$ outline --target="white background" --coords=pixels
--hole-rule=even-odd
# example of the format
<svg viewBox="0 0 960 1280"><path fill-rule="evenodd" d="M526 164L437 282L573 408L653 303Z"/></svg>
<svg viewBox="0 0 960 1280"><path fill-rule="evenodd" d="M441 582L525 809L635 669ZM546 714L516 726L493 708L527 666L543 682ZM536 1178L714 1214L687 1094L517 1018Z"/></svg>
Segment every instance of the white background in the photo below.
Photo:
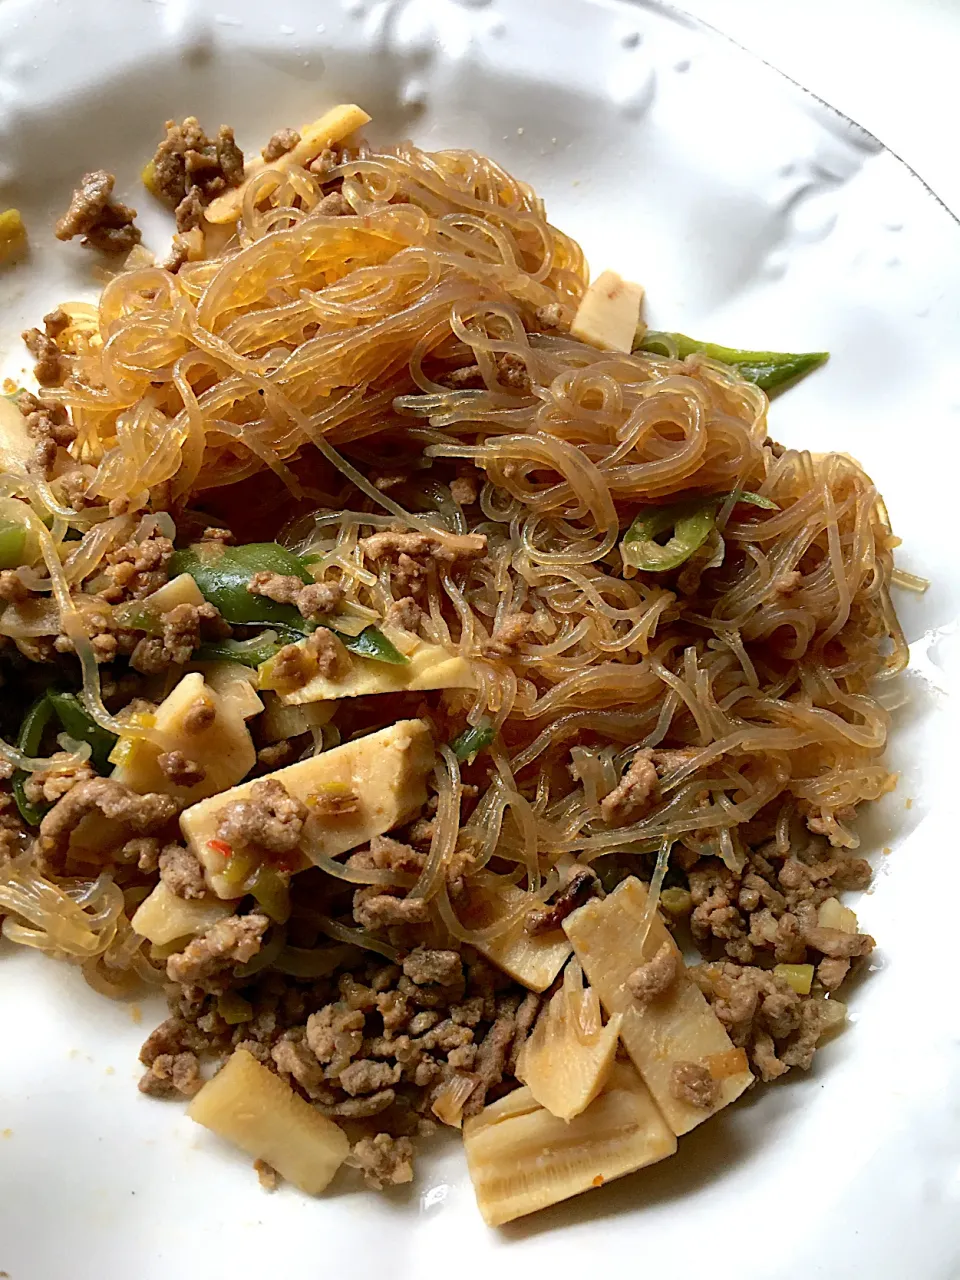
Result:
<svg viewBox="0 0 960 1280"><path fill-rule="evenodd" d="M956 0L680 0L679 6L732 37L875 134L887 146L913 167L953 211L960 213L960 144L956 138L960 115L960 3Z"/></svg>

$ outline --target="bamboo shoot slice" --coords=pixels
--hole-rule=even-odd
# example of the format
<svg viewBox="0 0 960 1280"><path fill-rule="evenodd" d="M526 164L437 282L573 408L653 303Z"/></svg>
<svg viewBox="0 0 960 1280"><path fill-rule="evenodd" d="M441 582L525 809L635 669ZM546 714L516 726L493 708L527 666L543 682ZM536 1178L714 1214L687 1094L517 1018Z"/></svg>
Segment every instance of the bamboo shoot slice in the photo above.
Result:
<svg viewBox="0 0 960 1280"><path fill-rule="evenodd" d="M675 1134L684 1134L739 1096L754 1080L743 1058L742 1068L726 1074L735 1052L727 1033L687 971L677 946L657 913L653 913L645 939L640 935L648 896L644 884L631 876L604 900L593 900L572 914L563 925L591 985L596 988L608 1015L622 1014L620 1037ZM625 984L632 973L655 955L665 942L675 951L679 971L673 986L662 996L645 1004L636 1001ZM705 1068L718 1081L716 1104L697 1107L674 1093L674 1068L691 1063ZM724 1063L722 1079L710 1066Z"/></svg>
<svg viewBox="0 0 960 1280"><path fill-rule="evenodd" d="M604 1027L601 1023L599 998L594 988L583 989L581 966L574 959L565 968L562 988L551 997L519 1055L516 1074L531 1090L538 1103L559 1119L568 1121L583 1112L602 1090L612 1067L617 1047L621 1017L616 1013Z"/></svg>
<svg viewBox="0 0 960 1280"><path fill-rule="evenodd" d="M316 1195L325 1190L349 1152L350 1144L345 1134L333 1121L323 1116L275 1074L262 1065L246 1050L237 1049L219 1072L196 1094L188 1109L189 1117L255 1158L264 1161L306 1194Z"/></svg>
<svg viewBox="0 0 960 1280"><path fill-rule="evenodd" d="M237 904L217 898L184 899L176 896L162 880L141 904L132 918L131 924L135 932L156 945L165 945L175 940L195 936L205 932L220 920L232 914Z"/></svg>
<svg viewBox="0 0 960 1280"><path fill-rule="evenodd" d="M560 928L542 934L532 935L525 930L525 917L522 916L505 931L492 939L472 942L476 949L498 967L531 990L542 993L551 984L571 954L571 943ZM457 910L463 924L469 929L483 929L493 924L498 917L515 910L526 896L523 890L511 885L492 893L476 887L468 891L466 905L458 900Z"/></svg>
<svg viewBox="0 0 960 1280"><path fill-rule="evenodd" d="M635 1069L628 1063L615 1063L605 1089L584 1111L569 1122L556 1118L538 1104L527 1086L507 1095L464 1123L465 1153L480 1212L488 1225L497 1226L561 1201L674 1154L678 1143Z"/></svg>

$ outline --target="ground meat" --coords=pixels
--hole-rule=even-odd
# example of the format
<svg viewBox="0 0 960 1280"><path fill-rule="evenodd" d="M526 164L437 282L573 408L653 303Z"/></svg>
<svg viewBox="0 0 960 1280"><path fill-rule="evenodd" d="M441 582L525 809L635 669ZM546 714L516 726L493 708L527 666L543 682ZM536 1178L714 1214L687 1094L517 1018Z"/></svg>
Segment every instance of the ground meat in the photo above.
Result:
<svg viewBox="0 0 960 1280"><path fill-rule="evenodd" d="M125 253L141 241L141 233L134 223L137 211L113 199L115 176L101 170L85 174L72 196L69 208L56 224L55 235L59 240L66 241L81 235L83 244L111 254Z"/></svg>
<svg viewBox="0 0 960 1280"><path fill-rule="evenodd" d="M340 1073L338 1079L340 1086L351 1096L375 1093L392 1086L399 1082L403 1070L399 1064L391 1065L369 1059L363 1059L353 1062Z"/></svg>
<svg viewBox="0 0 960 1280"><path fill-rule="evenodd" d="M209 728L216 721L216 708L205 698L201 697L196 699L185 715L183 721L184 732L189 736L198 734Z"/></svg>
<svg viewBox="0 0 960 1280"><path fill-rule="evenodd" d="M275 854L289 853L298 846L308 811L303 803L289 793L282 783L273 778L265 778L253 784L247 799L228 802L221 811L218 826L218 836L232 846L239 845L263 849Z"/></svg>
<svg viewBox="0 0 960 1280"><path fill-rule="evenodd" d="M507 1065L507 1069L511 1075L515 1074L517 1061L521 1050L535 1024L543 1002L543 997L537 992L527 992L522 1001L517 1011L513 1038Z"/></svg>
<svg viewBox="0 0 960 1280"><path fill-rule="evenodd" d="M500 1083L514 1036L516 1032L516 1018L519 1002L515 996L500 997L497 1003L497 1015L491 1027L481 1042L474 1069L478 1079L477 1085L465 1103L463 1110L464 1117L476 1114L483 1108L488 1091Z"/></svg>
<svg viewBox="0 0 960 1280"><path fill-rule="evenodd" d="M353 214L353 209L340 191L333 191L323 197L315 207L314 212L326 216L343 216Z"/></svg>
<svg viewBox="0 0 960 1280"><path fill-rule="evenodd" d="M375 564L383 562L390 566L394 583L402 594L408 594L411 588L418 586L424 581L430 565L450 571L484 557L487 549L487 536L474 534L461 535L390 531L377 533L361 540L359 545L365 558Z"/></svg>
<svg viewBox="0 0 960 1280"><path fill-rule="evenodd" d="M259 1183L263 1190L271 1193L275 1191L279 1184L279 1175L275 1169L262 1159L256 1159L254 1163L253 1167L257 1175Z"/></svg>
<svg viewBox="0 0 960 1280"><path fill-rule="evenodd" d="M253 575L247 587L252 594L265 597L279 603L296 605L304 618L313 618L335 612L343 599L343 591L337 584L315 583L305 584L294 575L284 575L263 571Z"/></svg>
<svg viewBox="0 0 960 1280"><path fill-rule="evenodd" d="M174 1055L164 1054L156 1057L139 1081L139 1091L160 1098L193 1097L204 1083L199 1071L198 1059L193 1052L182 1052Z"/></svg>
<svg viewBox="0 0 960 1280"><path fill-rule="evenodd" d="M783 980L770 971L725 961L717 964L694 966L688 972L701 988L736 1046L744 1049L763 1080L775 1079L793 1067L808 1068L826 1024L823 998L814 996L801 997Z"/></svg>
<svg viewBox="0 0 960 1280"><path fill-rule="evenodd" d="M80 783L95 777L95 772L89 764L85 762L64 770L45 770L29 774L24 782L24 792L28 800L33 804L54 804Z"/></svg>
<svg viewBox="0 0 960 1280"><path fill-rule="evenodd" d="M398 600L394 600L388 607L383 621L388 625L398 627L416 634L423 614L416 602L411 596L405 596Z"/></svg>
<svg viewBox="0 0 960 1280"><path fill-rule="evenodd" d="M306 1024L306 1043L318 1061L329 1065L329 1075L338 1076L361 1050L365 1020L362 1011L348 1008L346 1004L338 1002L327 1006L309 1017Z"/></svg>
<svg viewBox="0 0 960 1280"><path fill-rule="evenodd" d="M105 573L110 580L110 586L100 593L101 597L109 603L114 604L130 599L142 598L163 586L168 581L168 565L174 550L172 542L167 537L155 532L138 542L132 541L107 553Z"/></svg>
<svg viewBox="0 0 960 1280"><path fill-rule="evenodd" d="M715 1107L720 1098L720 1084L703 1065L692 1062L680 1062L673 1065L670 1078L670 1093L675 1099L706 1110Z"/></svg>
<svg viewBox="0 0 960 1280"><path fill-rule="evenodd" d="M312 1100L325 1102L329 1105L337 1101L337 1097L326 1081L323 1067L300 1034L295 1032L284 1036L272 1047L271 1056L281 1074L291 1076Z"/></svg>
<svg viewBox="0 0 960 1280"><path fill-rule="evenodd" d="M193 786L203 781L206 776L206 770L197 762L188 758L182 751L177 750L161 753L157 758L158 767L174 785L188 787Z"/></svg>
<svg viewBox="0 0 960 1280"><path fill-rule="evenodd" d="M94 777L80 782L69 790L41 820L37 845L37 853L42 870L63 875L63 865L68 853L71 834L83 817L96 811L122 825L129 835L151 835L163 830L177 814L177 804L170 797L157 793L138 794L124 784L109 778Z"/></svg>
<svg viewBox="0 0 960 1280"><path fill-rule="evenodd" d="M495 358L497 366L499 380L503 385L526 394L530 393L532 385L525 360L516 354L507 352L498 354Z"/></svg>
<svg viewBox="0 0 960 1280"><path fill-rule="evenodd" d="M260 571L253 574L247 585L247 591L254 595L264 597L282 604L295 604L304 584L301 579L294 575L284 575L267 571Z"/></svg>
<svg viewBox="0 0 960 1280"><path fill-rule="evenodd" d="M636 751L627 770L618 784L601 802L601 813L604 820L612 824L622 825L640 816L652 803L658 790L659 778L652 760L652 751L646 748Z"/></svg>
<svg viewBox="0 0 960 1280"><path fill-rule="evenodd" d="M356 891L353 900L353 917L359 926L373 930L400 925L416 925L428 923L430 917L428 904L421 898L405 898L386 892L382 886L369 886Z"/></svg>
<svg viewBox="0 0 960 1280"><path fill-rule="evenodd" d="M831 991L839 987L847 976L851 966L850 958L824 958L817 966L816 974L819 981L826 990Z"/></svg>
<svg viewBox="0 0 960 1280"><path fill-rule="evenodd" d="M317 582L303 586L296 602L301 615L308 620L314 620L322 616L334 613L339 607L343 598L343 590L338 584Z"/></svg>
<svg viewBox="0 0 960 1280"><path fill-rule="evenodd" d="M304 738L294 739L281 739L257 750L256 774L268 774L295 762L299 757L303 749Z"/></svg>
<svg viewBox="0 0 960 1280"><path fill-rule="evenodd" d="M34 458L45 475L49 476L57 455L58 448L68 448L76 439L77 429L70 423L65 405L50 397L37 397L25 390L18 398L18 407L25 420L27 432L35 442ZM55 354L49 344L57 335L60 330L59 323L51 323L51 317L57 313L50 313L45 319L46 336L30 345L31 351L36 345L37 353L46 352L48 357L61 363L59 352ZM43 380L34 370L39 382ZM62 382L62 375L54 380ZM39 333L35 329L30 335Z"/></svg>
<svg viewBox="0 0 960 1280"><path fill-rule="evenodd" d="M476 479L471 476L460 476L453 479L450 484L451 497L462 506L470 506L476 502L479 494L479 489Z"/></svg>
<svg viewBox="0 0 960 1280"><path fill-rule="evenodd" d="M631 994L638 1003L645 1004L659 999L672 988L678 976L680 963L675 946L666 940L650 960L641 965L628 976L626 985Z"/></svg>
<svg viewBox="0 0 960 1280"><path fill-rule="evenodd" d="M524 613L512 613L505 616L494 632L491 638L483 647L483 656L494 659L515 657L521 644L538 628L532 615Z"/></svg>
<svg viewBox="0 0 960 1280"><path fill-rule="evenodd" d="M790 570L779 575L773 582L774 591L779 595L788 595L796 591L802 582L803 576L798 570Z"/></svg>
<svg viewBox="0 0 960 1280"><path fill-rule="evenodd" d="M580 866L575 868L563 888L557 894L552 904L540 910L530 912L526 919L525 928L528 933L536 935L560 928L564 920L593 896L600 891L599 879L590 867Z"/></svg>
<svg viewBox="0 0 960 1280"><path fill-rule="evenodd" d="M153 159L151 187L170 208L175 209L195 190L203 208L215 197L231 186L239 186L244 178L244 160L242 151L237 147L232 128L221 126L216 139L209 138L194 117L187 117L180 125L171 120L166 122L166 136L159 145Z"/></svg>
<svg viewBox="0 0 960 1280"><path fill-rule="evenodd" d="M0 790L0 867L24 851L29 840L29 835L11 794L5 790ZM0 773L0 780L5 781L9 780ZM0 909L0 917L4 913ZM7 762L1 762L4 766Z"/></svg>
<svg viewBox="0 0 960 1280"><path fill-rule="evenodd" d="M202 866L197 856L185 847L175 844L165 846L159 857L160 878L176 896L186 899L203 898L208 892Z"/></svg>
<svg viewBox="0 0 960 1280"><path fill-rule="evenodd" d="M205 933L191 941L184 950L169 957L167 961L167 975L172 983L207 985L238 963L246 963L260 950L263 936L270 923L267 916L256 912L243 916L232 916L217 922Z"/></svg>
<svg viewBox="0 0 960 1280"><path fill-rule="evenodd" d="M419 946L412 951L404 958L402 966L404 974L416 985L437 984L448 987L463 980L463 970L460 955L457 951L432 949Z"/></svg>
<svg viewBox="0 0 960 1280"><path fill-rule="evenodd" d="M20 603L31 597L32 593L24 584L17 570L4 569L0 573L0 601L7 603Z"/></svg>
<svg viewBox="0 0 960 1280"><path fill-rule="evenodd" d="M690 920L692 936L705 955L718 940L729 956L749 965L760 951L772 952L777 963L805 963L808 948L820 950L819 944L851 955L867 953L873 944L863 935L844 935L864 939L853 943L817 931L816 908L843 888L865 888L871 878L870 864L841 850L827 848L822 840L813 838L806 847L785 856L772 843L750 852L741 876L736 876L716 858L699 859L687 872L694 909Z"/></svg>
<svg viewBox="0 0 960 1280"><path fill-rule="evenodd" d="M560 327L563 315L563 309L560 303L554 302L536 308L535 315L537 326L541 329L548 330Z"/></svg>
<svg viewBox="0 0 960 1280"><path fill-rule="evenodd" d="M60 350L56 342L38 329L34 328L23 331L22 338L35 362L33 373L40 386L56 386L62 383L66 374L66 367L62 361Z"/></svg>
<svg viewBox="0 0 960 1280"><path fill-rule="evenodd" d="M295 148L301 140L301 136L295 129L283 128L273 134L261 152L264 160L268 165Z"/></svg>
<svg viewBox="0 0 960 1280"><path fill-rule="evenodd" d="M350 1160L351 1164L362 1171L366 1184L373 1189L379 1190L386 1186L394 1186L411 1182L413 1178L413 1147L408 1137L395 1138L385 1133L380 1133L373 1137L361 1139L353 1147Z"/></svg>

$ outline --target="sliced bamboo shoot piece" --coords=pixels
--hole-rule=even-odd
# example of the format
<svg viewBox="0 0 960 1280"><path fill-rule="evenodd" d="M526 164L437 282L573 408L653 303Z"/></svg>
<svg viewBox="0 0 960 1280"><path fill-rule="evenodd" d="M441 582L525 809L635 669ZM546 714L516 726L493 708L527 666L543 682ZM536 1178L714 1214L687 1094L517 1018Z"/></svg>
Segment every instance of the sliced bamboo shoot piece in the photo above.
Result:
<svg viewBox="0 0 960 1280"><path fill-rule="evenodd" d="M318 119L300 128L301 141L290 151L268 165L260 156L255 156L245 166L243 183L212 201L205 211L205 217L208 222L218 224L235 222L240 216L246 187L255 176L268 168L281 175L295 165L305 165L317 157L326 148L345 139L348 135L369 122L370 116L359 107L352 104L342 104L331 109Z"/></svg>
<svg viewBox="0 0 960 1280"><path fill-rule="evenodd" d="M514 924L493 939L472 943L486 958L532 991L542 992L551 984L570 955L573 947L560 928L541 934L532 935L525 930L525 916L521 916ZM516 909L526 896L523 890L511 885L491 893L476 886L468 891L466 904L458 900L457 911L462 923L469 929L483 929Z"/></svg>
<svg viewBox="0 0 960 1280"><path fill-rule="evenodd" d="M141 904L132 918L131 924L135 932L156 945L164 945L175 940L195 936L206 931L220 920L232 914L237 904L214 897L197 899L184 899L176 896L162 880Z"/></svg>
<svg viewBox="0 0 960 1280"><path fill-rule="evenodd" d="M530 1088L537 1101L556 1117L567 1121L583 1112L600 1092L612 1068L617 1046L621 1017L616 1013L606 1025L602 1025L599 999L594 988L583 989L581 965L575 959L566 965L562 989L554 994L522 1048L517 1064L516 1076Z"/></svg>
<svg viewBox="0 0 960 1280"><path fill-rule="evenodd" d="M435 752L429 727L424 720L407 720L266 775L285 785L288 792L306 805L309 813L303 828L300 849L286 858L293 871L309 867L311 852L333 857L352 849L416 816L426 801L426 776L434 764ZM179 825L188 844L204 866L208 883L220 897L236 897L240 861L218 836L218 824L226 804L247 799L257 780L246 782L191 806L181 816ZM323 804L328 796L350 801L334 812Z"/></svg>
<svg viewBox="0 0 960 1280"><path fill-rule="evenodd" d="M739 1096L753 1080L744 1055L735 1049L727 1033L687 971L677 946L657 913L653 912L644 938L643 933L648 896L644 884L630 876L605 899L591 901L571 915L563 925L583 968L609 1015L622 1014L621 1039L673 1131L681 1136ZM676 978L659 997L639 1002L628 988L628 980L642 964L651 961L666 943L676 963ZM688 1100L697 1090L683 1087L685 1078L710 1076L702 1082L712 1100L699 1106Z"/></svg>
<svg viewBox="0 0 960 1280"><path fill-rule="evenodd" d="M568 1122L557 1118L538 1104L527 1086L507 1095L464 1123L464 1147L480 1213L488 1225L499 1225L549 1206L674 1154L678 1143L633 1066L616 1062L604 1091L583 1112Z"/></svg>
<svg viewBox="0 0 960 1280"><path fill-rule="evenodd" d="M325 1190L347 1155L350 1145L345 1133L332 1121L322 1115L275 1074L260 1064L247 1050L237 1049L219 1072L196 1094L188 1110L189 1117L255 1158L264 1161L305 1193L315 1195Z"/></svg>

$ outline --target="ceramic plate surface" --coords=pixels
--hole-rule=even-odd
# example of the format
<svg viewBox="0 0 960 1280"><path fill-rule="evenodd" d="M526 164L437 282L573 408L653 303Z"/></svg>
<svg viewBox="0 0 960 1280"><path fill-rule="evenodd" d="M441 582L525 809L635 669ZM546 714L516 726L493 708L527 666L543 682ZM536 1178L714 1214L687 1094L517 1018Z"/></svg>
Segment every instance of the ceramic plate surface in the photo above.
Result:
<svg viewBox="0 0 960 1280"><path fill-rule="evenodd" d="M324 1200L261 1192L249 1163L189 1121L179 1107L138 1095L136 1049L161 1010L113 1003L92 993L74 970L7 947L0 949L0 1270L15 1280L237 1280L265 1276L421 1279L449 1270L460 1278L597 1273L709 1280L947 1280L960 1274L960 1008L951 897L955 881L960 587L956 558L960 227L914 176L874 140L726 41L671 12L609 0L410 0L383 3L349 0L0 0L0 204L23 210L34 246L29 264L0 276L0 368L16 378L26 365L18 334L61 299L95 295L90 256L53 240L50 228L80 173L102 165L117 172L121 197L148 209L136 177L166 118L194 113L210 126L231 122L243 145L259 147L275 128L312 118L337 100L357 100L374 116L371 138L480 149L540 188L554 221L582 240L595 271L610 265L645 282L650 323L739 346L833 352L829 365L773 405L771 434L789 443L853 452L878 480L904 544L901 565L934 579L927 596L899 599L913 659L894 718L892 757L901 785L870 820L863 840L879 866L875 887L854 905L880 947L852 999L852 1026L818 1056L812 1073L761 1090L682 1140L674 1159L498 1232L482 1226L457 1142L439 1143L422 1159L413 1189L378 1198L343 1182ZM151 211L142 220L153 248L166 248L166 219Z"/></svg>

